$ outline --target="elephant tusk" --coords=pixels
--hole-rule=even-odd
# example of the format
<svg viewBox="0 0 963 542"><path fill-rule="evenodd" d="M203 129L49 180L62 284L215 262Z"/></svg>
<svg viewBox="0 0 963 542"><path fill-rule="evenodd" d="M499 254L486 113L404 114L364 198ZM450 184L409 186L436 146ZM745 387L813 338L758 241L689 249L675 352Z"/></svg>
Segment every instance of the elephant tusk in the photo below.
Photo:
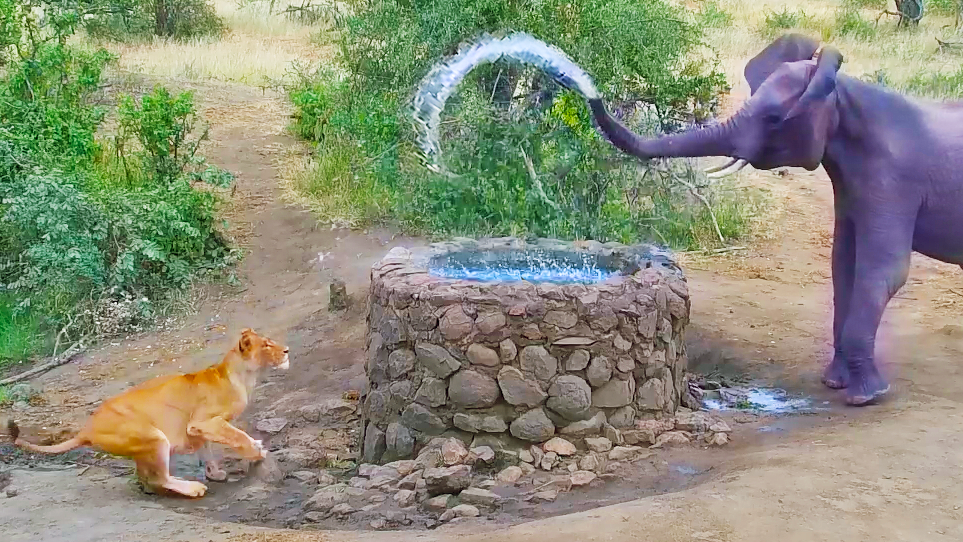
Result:
<svg viewBox="0 0 963 542"><path fill-rule="evenodd" d="M705 174L714 173L720 171L729 167L736 163L739 160L733 157L730 161L722 165L709 168L705 169L704 172Z"/></svg>
<svg viewBox="0 0 963 542"><path fill-rule="evenodd" d="M718 171L707 174L707 177L712 179L724 177L735 173L739 171L745 167L748 163L748 161L743 159L735 160L735 163L729 165L723 169Z"/></svg>

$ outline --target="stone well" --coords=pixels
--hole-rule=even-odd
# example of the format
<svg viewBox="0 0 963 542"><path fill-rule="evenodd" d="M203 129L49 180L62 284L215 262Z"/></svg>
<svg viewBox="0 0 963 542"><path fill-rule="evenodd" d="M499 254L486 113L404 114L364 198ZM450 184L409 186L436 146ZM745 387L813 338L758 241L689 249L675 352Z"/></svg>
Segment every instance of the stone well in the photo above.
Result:
<svg viewBox="0 0 963 542"><path fill-rule="evenodd" d="M667 254L650 245L627 246L615 243L573 242L542 239L531 243L513 238L479 240L459 239L416 250L394 248L371 269L366 366L368 385L362 409L361 461L380 463L413 457L419 448L436 436L456 436L469 443L503 449L544 442L556 435L578 438L601 432L608 424L616 428L630 427L638 420L673 415L679 406L687 364L684 336L690 309L687 286L681 271ZM532 268L532 262L560 262L555 273L511 273Z"/></svg>

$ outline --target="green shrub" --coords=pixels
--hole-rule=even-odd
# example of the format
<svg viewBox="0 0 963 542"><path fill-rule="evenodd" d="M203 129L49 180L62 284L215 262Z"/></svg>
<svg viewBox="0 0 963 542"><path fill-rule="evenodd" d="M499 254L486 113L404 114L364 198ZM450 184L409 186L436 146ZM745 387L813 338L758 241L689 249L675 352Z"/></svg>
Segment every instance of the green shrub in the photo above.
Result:
<svg viewBox="0 0 963 542"><path fill-rule="evenodd" d="M917 73L904 84L900 86L902 90L920 96L942 99L958 99L963 97L963 68L954 72L946 73Z"/></svg>
<svg viewBox="0 0 963 542"><path fill-rule="evenodd" d="M25 357L51 343L44 338L63 330L63 340L85 333L116 333L144 323L157 312L156 305L187 287L198 275L225 267L234 256L217 231L216 191L196 183L222 186L231 175L206 165L196 152L201 137L191 135L196 115L190 94L173 95L160 87L139 103L123 96L118 116L124 133L99 139L96 135L106 111L91 99L100 86L101 72L112 59L105 51L86 52L66 45L75 20L62 13L53 18L53 25L42 24L22 5L0 0L0 40L17 45L16 57L3 50L5 66L0 75L0 246L0 357Z"/></svg>
<svg viewBox="0 0 963 542"><path fill-rule="evenodd" d="M76 14L85 31L94 38L124 41L139 41L153 36L180 40L221 34L226 28L209 0L50 0L45 3L57 10Z"/></svg>
<svg viewBox="0 0 963 542"><path fill-rule="evenodd" d="M931 13L947 16L955 16L960 13L961 8L963 8L963 3L959 0L925 0L925 11Z"/></svg>
<svg viewBox="0 0 963 542"><path fill-rule="evenodd" d="M714 1L710 0L700 2L699 20L706 26L712 28L728 28L733 22L733 18L732 14L726 11Z"/></svg>
<svg viewBox="0 0 963 542"><path fill-rule="evenodd" d="M874 23L864 18L857 9L849 8L844 8L836 12L835 19L835 34L841 36L848 36L859 39L867 39L877 36L878 30Z"/></svg>
<svg viewBox="0 0 963 542"><path fill-rule="evenodd" d="M801 28L812 18L802 10L793 10L787 7L783 7L780 11L775 11L768 8L766 10L765 17L761 24L762 24L761 32L765 35L771 37L784 33L787 30Z"/></svg>
<svg viewBox="0 0 963 542"><path fill-rule="evenodd" d="M432 174L422 166L414 149L408 101L411 93L433 63L454 52L454 46L483 32L510 29L528 32L562 48L592 75L612 108L631 112L644 104L646 112L625 119L641 131L669 130L711 116L720 93L727 90L723 75L703 57L700 29L684 22L681 11L661 1L604 0L548 1L463 0L410 3L391 1L352 4L352 12L337 14L339 58L347 76L339 77L332 72L305 74L288 90L296 109L295 133L317 143L314 169L295 181L295 189L315 200L328 217L358 222L394 218L411 231L432 234L528 234L632 241L652 234L644 220L646 211L625 194L641 175L638 162L622 156L597 134L583 99L534 69L507 62L481 66L469 74L449 100L442 125L443 156L450 174ZM660 204L681 213L692 204L675 192L655 194ZM678 246L690 246L695 238L688 234L667 240Z"/></svg>

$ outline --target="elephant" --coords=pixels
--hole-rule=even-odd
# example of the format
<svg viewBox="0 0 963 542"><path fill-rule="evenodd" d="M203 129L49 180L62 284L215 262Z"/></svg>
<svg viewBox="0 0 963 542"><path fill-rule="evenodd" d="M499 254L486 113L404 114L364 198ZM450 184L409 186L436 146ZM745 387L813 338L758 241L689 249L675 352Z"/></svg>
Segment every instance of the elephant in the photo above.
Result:
<svg viewBox="0 0 963 542"><path fill-rule="evenodd" d="M823 371L822 382L831 389L845 389L845 403L854 406L873 404L888 393L891 386L878 369L874 356L877 330L888 302L906 282L913 251L963 268L963 102L949 103L912 99L894 91L839 73L844 57L838 49L800 34L782 34L748 62L743 71L752 93L739 110L724 121L711 126L653 138L641 138L608 113L600 97L587 100L600 132L620 151L643 160L660 157L730 157L730 162L712 175L730 174L749 164L760 170L796 166L811 171L822 165L831 180L834 196L834 230L831 260L833 291L833 357Z"/></svg>

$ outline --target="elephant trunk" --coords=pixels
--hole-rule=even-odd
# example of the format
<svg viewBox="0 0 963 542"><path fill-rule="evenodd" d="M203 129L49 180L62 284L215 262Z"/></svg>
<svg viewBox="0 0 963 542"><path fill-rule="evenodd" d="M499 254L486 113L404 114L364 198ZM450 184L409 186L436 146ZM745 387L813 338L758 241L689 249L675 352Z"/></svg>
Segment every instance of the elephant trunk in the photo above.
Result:
<svg viewBox="0 0 963 542"><path fill-rule="evenodd" d="M659 157L680 157L733 156L736 151L732 141L731 134L739 120L739 114L722 123L703 129L692 130L676 134L649 139L637 135L608 113L601 99L590 99L589 104L595 119L604 135L620 150L641 159L649 159Z"/></svg>

